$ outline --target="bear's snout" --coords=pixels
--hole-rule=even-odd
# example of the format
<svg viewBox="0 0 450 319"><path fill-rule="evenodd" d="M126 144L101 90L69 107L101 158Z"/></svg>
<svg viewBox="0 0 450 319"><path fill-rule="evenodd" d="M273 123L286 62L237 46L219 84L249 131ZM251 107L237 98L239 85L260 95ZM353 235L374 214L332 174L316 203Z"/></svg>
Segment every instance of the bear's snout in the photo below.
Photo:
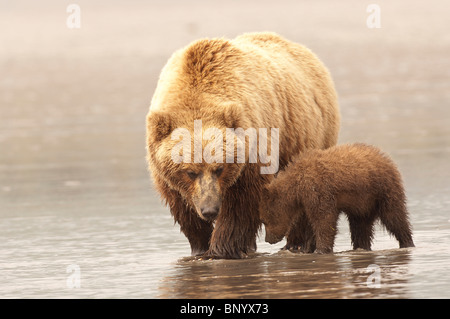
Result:
<svg viewBox="0 0 450 319"><path fill-rule="evenodd" d="M209 206L201 208L201 213L206 220L211 221L215 220L217 218L220 208L221 207L212 206Z"/></svg>
<svg viewBox="0 0 450 319"><path fill-rule="evenodd" d="M193 196L193 203L200 218L210 222L215 221L218 215L219 215L222 203L222 196L220 192L220 188L219 179L210 172L206 171L194 182L195 187L193 188L196 190Z"/></svg>

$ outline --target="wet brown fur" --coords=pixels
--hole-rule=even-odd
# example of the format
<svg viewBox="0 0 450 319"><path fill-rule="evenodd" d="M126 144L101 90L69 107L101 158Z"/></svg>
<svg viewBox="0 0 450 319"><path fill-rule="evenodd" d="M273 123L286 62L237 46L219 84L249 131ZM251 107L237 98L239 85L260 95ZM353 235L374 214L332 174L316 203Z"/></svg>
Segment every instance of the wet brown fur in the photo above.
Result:
<svg viewBox="0 0 450 319"><path fill-rule="evenodd" d="M174 53L162 71L147 118L147 156L149 167L155 186L168 206L174 218L191 244L192 254L203 254L225 258L240 258L256 248L256 235L260 227L259 206L262 186L270 180L271 176L260 174L260 163L238 163L212 164L204 163L176 164L170 159L171 150L177 141L171 141L170 134L176 128L183 127L193 132L193 121L201 118L203 128L279 128L280 141L279 145L280 155L279 167L283 168L299 151L311 148L326 148L336 144L340 119L335 89L327 70L312 52L300 45L288 41L273 33L253 33L240 36L232 40L220 39L207 39L199 40ZM221 203L220 212L214 222L203 219L199 212L198 203L202 202L203 184L196 179L192 180L186 173L191 170L206 176L207 180L215 184L206 186ZM223 171L217 179L210 178L219 165L223 165Z"/></svg>
<svg viewBox="0 0 450 319"><path fill-rule="evenodd" d="M376 147L363 144L351 144L331 147L326 150L311 150L300 155L263 190L264 198L261 208L261 216L266 228L266 241L273 243L280 241L285 235L295 237L299 245L286 247L292 250L299 249L304 252L329 253L333 251L334 239L337 232L338 213L343 212L347 215L350 226L353 249L360 248L370 250L373 236L373 225L378 218L385 227L399 242L400 248L414 246L406 205L406 199L400 173L393 161Z"/></svg>

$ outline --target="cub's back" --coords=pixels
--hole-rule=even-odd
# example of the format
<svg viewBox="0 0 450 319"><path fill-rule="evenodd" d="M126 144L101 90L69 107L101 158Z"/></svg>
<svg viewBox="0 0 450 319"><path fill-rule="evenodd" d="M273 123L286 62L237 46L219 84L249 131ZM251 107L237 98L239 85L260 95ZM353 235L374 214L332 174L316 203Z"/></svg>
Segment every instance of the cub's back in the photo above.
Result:
<svg viewBox="0 0 450 319"><path fill-rule="evenodd" d="M401 187L401 177L395 164L388 155L382 152L376 147L364 144L357 143L351 144L338 145L325 150L310 150L301 154L282 172L278 176L279 182L292 183L297 183L300 189L307 191L311 189L319 190L350 191L357 189L371 191L369 192L389 191L384 188L395 187Z"/></svg>

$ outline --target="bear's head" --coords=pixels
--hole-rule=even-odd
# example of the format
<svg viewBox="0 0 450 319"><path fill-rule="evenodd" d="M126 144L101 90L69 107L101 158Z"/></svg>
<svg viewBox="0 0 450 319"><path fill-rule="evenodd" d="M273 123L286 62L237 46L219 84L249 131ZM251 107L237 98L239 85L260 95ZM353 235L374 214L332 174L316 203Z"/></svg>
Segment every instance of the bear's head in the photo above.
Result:
<svg viewBox="0 0 450 319"><path fill-rule="evenodd" d="M271 183L263 187L260 205L259 207L260 213L260 218L265 227L265 241L271 244L274 244L282 240L287 233L292 223L287 212L287 208L285 204L284 195L273 183Z"/></svg>
<svg viewBox="0 0 450 319"><path fill-rule="evenodd" d="M241 141L230 129L238 126L238 117L228 109L221 112L212 112L208 114L196 114L192 111L175 113L164 111L150 111L147 120L147 145L149 168L153 176L164 181L170 188L179 192L187 204L195 209L200 218L209 221L214 221L220 213L223 199L229 187L235 183L242 173L245 161L239 161L235 150Z"/></svg>

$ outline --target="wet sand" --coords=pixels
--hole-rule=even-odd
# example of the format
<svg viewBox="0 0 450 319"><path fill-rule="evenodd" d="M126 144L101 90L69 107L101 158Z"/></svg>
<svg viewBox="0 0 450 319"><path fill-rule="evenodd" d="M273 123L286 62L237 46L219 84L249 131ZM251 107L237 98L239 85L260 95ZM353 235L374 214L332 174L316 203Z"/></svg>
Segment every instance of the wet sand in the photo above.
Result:
<svg viewBox="0 0 450 319"><path fill-rule="evenodd" d="M138 1L77 1L81 9L81 29L68 29L66 3L48 0L37 3L29 1L0 1L0 297L9 298L394 298L450 298L450 66L449 5L443 0L428 3L405 1L378 1L381 11L381 29L367 29L367 4L354 0L336 4L332 1L309 2L285 1L276 4L267 2L223 3L168 1L163 3ZM174 50L202 37L233 37L243 32L268 30L277 32L312 49L330 69L338 91L342 117L339 143L359 141L377 145L389 153L397 163L404 177L416 248L400 250L396 241L378 226L372 252L352 251L346 219L341 217L334 255L325 256L279 252L284 242L271 246L263 241L263 230L258 241L258 252L245 260L197 260L189 257L189 245L152 187L145 164L145 117L161 68Z"/></svg>

